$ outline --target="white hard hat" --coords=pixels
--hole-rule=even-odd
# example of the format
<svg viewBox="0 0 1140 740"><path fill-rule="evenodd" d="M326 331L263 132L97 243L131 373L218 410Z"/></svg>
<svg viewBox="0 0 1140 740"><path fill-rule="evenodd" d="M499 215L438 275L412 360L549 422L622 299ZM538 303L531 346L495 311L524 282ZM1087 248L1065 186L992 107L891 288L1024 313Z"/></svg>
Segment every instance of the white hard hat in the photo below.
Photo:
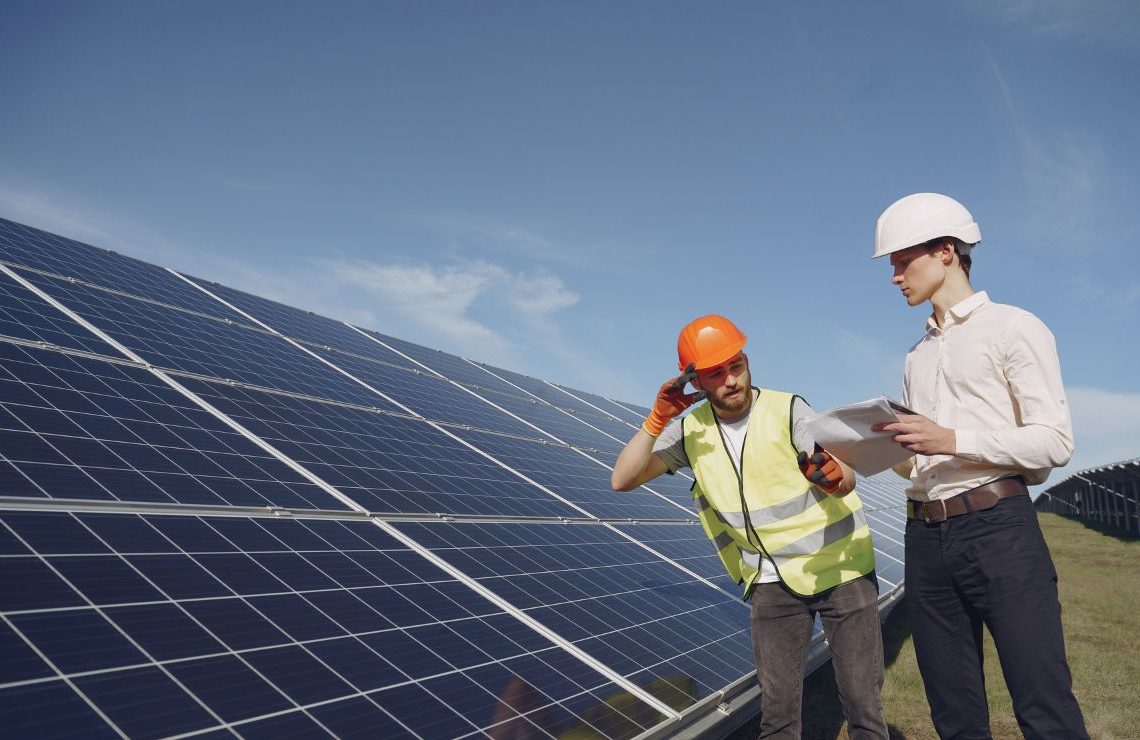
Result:
<svg viewBox="0 0 1140 740"><path fill-rule="evenodd" d="M968 246L981 241L980 229L967 209L954 199L944 195L932 193L916 193L905 197L891 204L879 217L876 226L874 259L944 236L955 237Z"/></svg>

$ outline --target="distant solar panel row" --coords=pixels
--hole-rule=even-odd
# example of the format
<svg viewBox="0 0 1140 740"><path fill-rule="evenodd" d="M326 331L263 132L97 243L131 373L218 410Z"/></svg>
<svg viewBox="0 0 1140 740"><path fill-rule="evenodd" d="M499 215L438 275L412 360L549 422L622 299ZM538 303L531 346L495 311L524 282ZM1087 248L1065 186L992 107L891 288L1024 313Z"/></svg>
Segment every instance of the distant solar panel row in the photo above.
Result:
<svg viewBox="0 0 1140 740"><path fill-rule="evenodd" d="M184 734L260 736L632 736L662 732L752 671L746 609L695 520L686 476L667 476L630 495L610 492L607 469L644 415L643 410L356 328L0 219L0 506L0 723L25 735L158 737ZM897 487L876 482L863 488L887 590L901 581L901 517Z"/></svg>

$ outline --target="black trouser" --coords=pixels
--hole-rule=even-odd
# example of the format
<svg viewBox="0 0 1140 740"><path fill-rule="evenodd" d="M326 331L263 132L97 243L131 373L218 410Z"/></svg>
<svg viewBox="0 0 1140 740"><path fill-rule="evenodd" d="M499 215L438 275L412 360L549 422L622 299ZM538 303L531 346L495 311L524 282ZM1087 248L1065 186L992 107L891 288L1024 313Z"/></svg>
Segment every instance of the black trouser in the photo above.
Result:
<svg viewBox="0 0 1140 740"><path fill-rule="evenodd" d="M874 573L811 597L801 597L791 592L780 582L757 584L752 596L752 639L761 691L761 738L799 739L801 735L801 705L805 662L814 624L814 615L819 614L830 648L840 699L848 725L848 736L854 740L889 737L880 698L884 677L884 661Z"/></svg>
<svg viewBox="0 0 1140 740"><path fill-rule="evenodd" d="M1081 711L1071 689L1071 675L1066 660L1056 583L1056 574L1029 495L1001 499L995 507L930 524L908 519L905 538L905 582L916 652L935 728L941 737L967 740L991 738L983 671L982 626L984 622L993 637L1019 726L1026 738L1087 738Z"/></svg>

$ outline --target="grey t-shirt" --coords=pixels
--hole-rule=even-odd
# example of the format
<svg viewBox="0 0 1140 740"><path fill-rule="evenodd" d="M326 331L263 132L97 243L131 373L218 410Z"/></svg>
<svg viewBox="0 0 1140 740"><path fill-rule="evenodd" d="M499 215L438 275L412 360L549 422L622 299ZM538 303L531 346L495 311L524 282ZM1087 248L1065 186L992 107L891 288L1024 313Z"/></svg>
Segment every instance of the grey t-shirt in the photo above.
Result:
<svg viewBox="0 0 1140 740"><path fill-rule="evenodd" d="M665 464L670 474L679 469L691 466L684 447L682 424L678 422L669 425L655 442L653 451ZM802 398L796 397L792 406L792 431L793 443L798 451L814 452L815 444L814 440L801 421L812 413L810 406ZM733 423L745 425L749 416L745 416ZM739 449L733 457L739 459Z"/></svg>

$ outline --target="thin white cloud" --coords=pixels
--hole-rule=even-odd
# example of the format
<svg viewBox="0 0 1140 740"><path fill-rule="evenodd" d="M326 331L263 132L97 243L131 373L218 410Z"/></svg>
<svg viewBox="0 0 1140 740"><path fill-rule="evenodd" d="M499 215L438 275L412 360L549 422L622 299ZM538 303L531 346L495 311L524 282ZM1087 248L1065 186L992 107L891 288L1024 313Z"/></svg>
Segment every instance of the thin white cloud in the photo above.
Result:
<svg viewBox="0 0 1140 740"><path fill-rule="evenodd" d="M561 280L555 276L546 274L531 277L523 276L513 276L511 280L513 290L507 296L508 302L520 311L522 318L529 321L544 320L552 313L576 305L580 296L564 287Z"/></svg>
<svg viewBox="0 0 1140 740"><path fill-rule="evenodd" d="M11 220L64 236L85 241L105 245L112 241L114 235L105 220L91 209L65 205L57 199L0 184L0 213Z"/></svg>
<svg viewBox="0 0 1140 740"><path fill-rule="evenodd" d="M427 264L385 264L357 261L326 264L326 271L338 281L364 289L386 312L399 314L402 321L411 322L445 343L479 359L500 360L513 345L512 338L516 333L526 337L553 329L553 315L578 303L579 296L567 288L557 276L544 272L534 274L513 270L485 261L459 262L443 266ZM496 318L493 326L477 317L480 313L493 314Z"/></svg>
<svg viewBox="0 0 1140 740"><path fill-rule="evenodd" d="M419 218L422 225L445 236L448 241L457 246L468 245L490 252L521 257L542 262L571 263L570 250L559 248L555 241L521 225L453 214L430 214Z"/></svg>
<svg viewBox="0 0 1140 740"><path fill-rule="evenodd" d="M994 56L986 50L986 57L1005 108L1011 131L1021 157L1023 190L1018 194L1025 211L1017 220L1026 225L1027 237L1042 245L1055 244L1070 249L1076 246L1093 249L1100 241L1100 226L1104 223L1103 204L1112 200L1102 196L1112 186L1109 171L1110 158L1102 141L1086 129L1050 127L1049 123L1035 120L1033 126L1024 122L1015 95Z"/></svg>
<svg viewBox="0 0 1140 740"><path fill-rule="evenodd" d="M415 218L418 225L431 231L448 244L457 258L470 253L501 255L522 258L530 262L572 267L577 270L614 272L625 270L639 259L654 254L654 249L648 245L610 240L590 241L577 241L563 237L553 238L521 224L461 214L428 212Z"/></svg>
<svg viewBox="0 0 1140 740"><path fill-rule="evenodd" d="M1118 50L1129 51L1140 48L1140 5L1133 0L974 0L970 5L980 14L1029 37L1076 42Z"/></svg>

